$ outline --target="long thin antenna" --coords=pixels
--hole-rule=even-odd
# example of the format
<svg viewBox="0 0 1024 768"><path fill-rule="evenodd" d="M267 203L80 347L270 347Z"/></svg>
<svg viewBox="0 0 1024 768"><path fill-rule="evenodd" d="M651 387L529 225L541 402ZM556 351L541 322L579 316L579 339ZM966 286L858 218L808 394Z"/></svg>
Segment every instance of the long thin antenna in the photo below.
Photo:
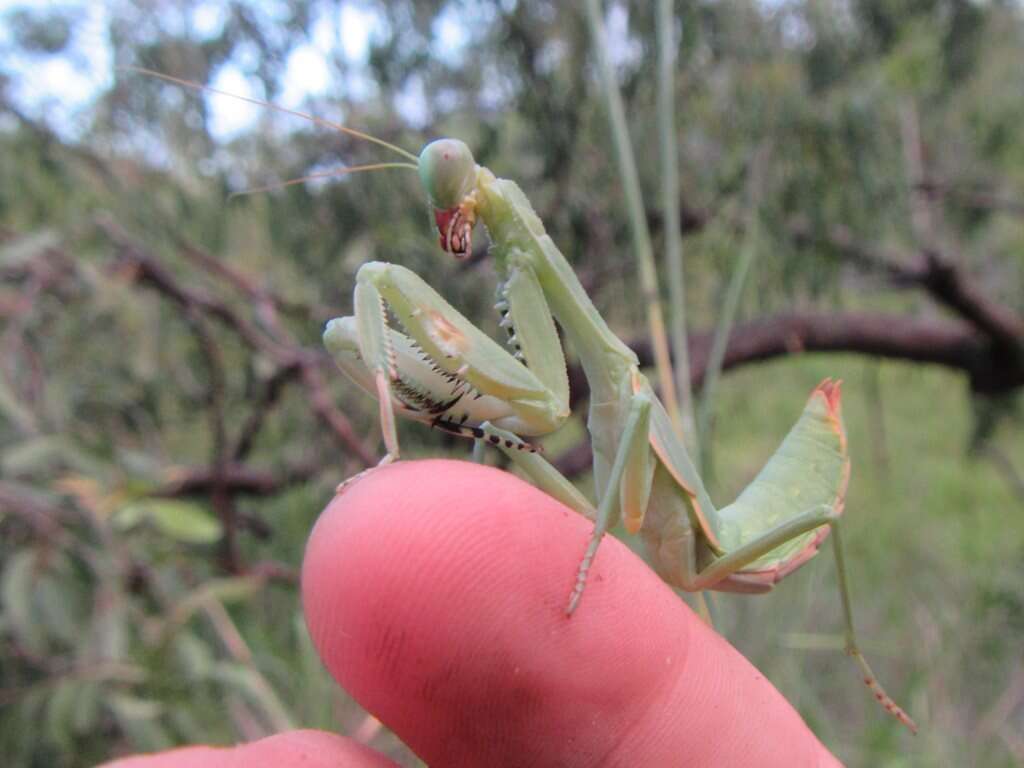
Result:
<svg viewBox="0 0 1024 768"><path fill-rule="evenodd" d="M401 168L417 170L418 166L411 163L394 162L392 163L378 163L346 167L320 172L313 173L305 176L277 183L248 189L233 193L227 198L230 200L236 197L281 189L311 180L321 178L327 178L345 175L353 173L386 169Z"/></svg>
<svg viewBox="0 0 1024 768"><path fill-rule="evenodd" d="M291 109L269 102L228 92L196 82L183 79L145 68L132 66L122 66L117 69L135 72L156 78L195 90L212 93L233 98L270 109L277 112L303 118L317 125L344 133L370 142L386 148L418 164L417 156L395 145L376 137L329 120Z"/></svg>

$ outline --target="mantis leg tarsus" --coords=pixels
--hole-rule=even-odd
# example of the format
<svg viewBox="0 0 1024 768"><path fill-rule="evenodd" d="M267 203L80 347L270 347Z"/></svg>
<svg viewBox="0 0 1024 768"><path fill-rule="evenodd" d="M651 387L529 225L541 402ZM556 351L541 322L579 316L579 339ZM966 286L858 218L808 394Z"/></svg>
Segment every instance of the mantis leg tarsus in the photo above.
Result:
<svg viewBox="0 0 1024 768"><path fill-rule="evenodd" d="M858 646L854 628L851 601L849 595L839 520L831 522L833 548L837 572L837 579L845 626L846 653L856 661L861 670L863 682L871 691L877 702L911 732L916 735L918 727L914 720L886 693Z"/></svg>

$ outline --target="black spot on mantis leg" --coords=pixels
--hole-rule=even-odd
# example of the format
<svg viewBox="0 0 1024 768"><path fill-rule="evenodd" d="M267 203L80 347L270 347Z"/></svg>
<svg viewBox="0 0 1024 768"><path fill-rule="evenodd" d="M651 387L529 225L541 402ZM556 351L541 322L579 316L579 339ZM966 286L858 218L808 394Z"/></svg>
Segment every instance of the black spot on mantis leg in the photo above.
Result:
<svg viewBox="0 0 1024 768"><path fill-rule="evenodd" d="M503 441L499 435L489 434L482 428L440 418L436 418L430 422L432 427L454 434L487 441L496 446L500 446ZM505 438L504 443L507 448L535 454L539 451L538 447L525 441L518 441Z"/></svg>

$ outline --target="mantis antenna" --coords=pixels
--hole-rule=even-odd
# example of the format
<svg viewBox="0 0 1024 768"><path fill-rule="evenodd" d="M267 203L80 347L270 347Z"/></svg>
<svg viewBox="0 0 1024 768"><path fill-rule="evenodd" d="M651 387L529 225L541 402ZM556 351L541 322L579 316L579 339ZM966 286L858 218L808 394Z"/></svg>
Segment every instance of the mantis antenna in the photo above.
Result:
<svg viewBox="0 0 1024 768"><path fill-rule="evenodd" d="M265 101L228 92L196 82L179 78L142 67L125 66L120 69L150 76L194 90L212 93L233 98L270 109L277 112L302 118L314 124L352 136L378 145L390 150L415 163L418 162L418 157L410 152L379 138L332 121ZM401 166L405 164L384 165L390 167ZM412 164L413 168L419 167Z"/></svg>
<svg viewBox="0 0 1024 768"><path fill-rule="evenodd" d="M397 168L403 168L417 170L418 166L411 163L394 162L390 163L378 163L355 166L351 166L315 173L281 182L248 189L232 193L227 199L232 200L237 197L277 190L315 179L335 177L355 173Z"/></svg>

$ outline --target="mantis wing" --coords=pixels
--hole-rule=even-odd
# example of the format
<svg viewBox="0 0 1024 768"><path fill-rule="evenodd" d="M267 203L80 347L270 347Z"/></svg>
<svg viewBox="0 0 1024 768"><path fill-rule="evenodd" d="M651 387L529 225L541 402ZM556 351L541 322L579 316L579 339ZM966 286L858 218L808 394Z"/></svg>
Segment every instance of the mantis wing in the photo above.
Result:
<svg viewBox="0 0 1024 768"><path fill-rule="evenodd" d="M718 511L720 522L719 540L727 550L733 550L756 538L764 532L812 508L825 506L837 513L842 512L850 467L840 407L840 382L826 379L813 391L803 412L782 443L757 476L732 504ZM827 525L783 543L739 571L746 577L774 583L805 562L813 555L830 530Z"/></svg>
<svg viewBox="0 0 1024 768"><path fill-rule="evenodd" d="M849 472L845 431L841 420L839 382L825 380L812 393L800 418L760 472L733 503L719 510L715 509L682 443L676 438L667 415L656 401L651 416L651 444L666 469L688 494L694 517L712 550L720 555L735 550L769 530L813 508L825 506L841 513ZM830 529L826 526L796 537L773 549L739 571L744 579L773 584L811 557Z"/></svg>

